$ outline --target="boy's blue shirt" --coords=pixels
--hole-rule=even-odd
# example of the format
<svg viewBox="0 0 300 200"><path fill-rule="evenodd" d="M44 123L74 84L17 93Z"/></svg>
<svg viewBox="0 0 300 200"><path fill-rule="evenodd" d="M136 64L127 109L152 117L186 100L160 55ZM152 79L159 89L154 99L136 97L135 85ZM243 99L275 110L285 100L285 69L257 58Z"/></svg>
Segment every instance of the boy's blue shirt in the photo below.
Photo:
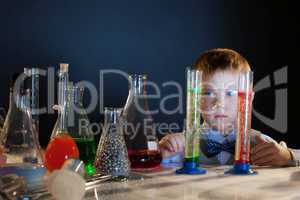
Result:
<svg viewBox="0 0 300 200"><path fill-rule="evenodd" d="M234 131L225 136L216 131L211 129L201 134L200 141L199 158L200 156L200 164L223 165L228 165L233 163L234 159L234 155L235 143L236 135ZM252 148L255 144L255 136L258 135L265 140L274 140L266 135L262 134L258 131L251 129L250 140L250 145ZM174 163L182 162L183 157L183 153L179 153L175 155L164 159L163 160L163 164Z"/></svg>

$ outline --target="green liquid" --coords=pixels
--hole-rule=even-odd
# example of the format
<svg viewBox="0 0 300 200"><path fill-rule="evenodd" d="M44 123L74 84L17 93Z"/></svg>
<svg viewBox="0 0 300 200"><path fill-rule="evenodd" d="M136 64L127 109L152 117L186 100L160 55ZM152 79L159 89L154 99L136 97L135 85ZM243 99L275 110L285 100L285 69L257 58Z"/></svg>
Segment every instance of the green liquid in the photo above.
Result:
<svg viewBox="0 0 300 200"><path fill-rule="evenodd" d="M85 168L86 174L90 176L94 175L96 171L93 165L95 159L96 149L95 140L93 139L75 139L75 141L79 150L80 156L80 160L82 160L85 164Z"/></svg>
<svg viewBox="0 0 300 200"><path fill-rule="evenodd" d="M196 157L188 157L184 159L184 162L192 162L197 163L198 166L199 164L199 156L194 156Z"/></svg>
<svg viewBox="0 0 300 200"><path fill-rule="evenodd" d="M200 133L197 131L186 131L186 136L185 134L186 140L185 157L190 158L194 158L199 157L199 149L200 149L199 145L200 145L199 141L199 137Z"/></svg>

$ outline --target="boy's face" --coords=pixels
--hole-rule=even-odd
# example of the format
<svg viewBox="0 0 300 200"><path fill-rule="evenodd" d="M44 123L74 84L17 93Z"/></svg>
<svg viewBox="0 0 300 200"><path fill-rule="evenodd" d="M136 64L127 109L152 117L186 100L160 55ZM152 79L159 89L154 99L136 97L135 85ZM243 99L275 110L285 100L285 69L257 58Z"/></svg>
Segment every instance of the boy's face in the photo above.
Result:
<svg viewBox="0 0 300 200"><path fill-rule="evenodd" d="M229 70L225 70L221 71L217 71L209 76L204 76L203 79L201 105L202 115L206 123L214 130L218 131L223 134L227 134L231 132L236 127L237 109L237 88L238 72Z"/></svg>

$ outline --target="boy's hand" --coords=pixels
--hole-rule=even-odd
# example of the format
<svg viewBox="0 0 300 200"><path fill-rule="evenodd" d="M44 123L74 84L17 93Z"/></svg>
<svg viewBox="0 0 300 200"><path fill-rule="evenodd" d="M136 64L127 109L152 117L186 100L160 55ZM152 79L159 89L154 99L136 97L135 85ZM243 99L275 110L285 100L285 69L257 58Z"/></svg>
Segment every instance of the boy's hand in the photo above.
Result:
<svg viewBox="0 0 300 200"><path fill-rule="evenodd" d="M283 166L287 166L292 159L291 154L286 145L282 145L277 143L276 141L270 142L268 142L264 140L258 135L257 137L256 135L256 144L252 150L251 153L252 163L256 165L264 165L281 167Z"/></svg>
<svg viewBox="0 0 300 200"><path fill-rule="evenodd" d="M174 134L169 134L165 136L160 140L159 144L163 159L164 158L166 158L172 156L176 154L184 151L185 141L184 135L181 133L178 133Z"/></svg>

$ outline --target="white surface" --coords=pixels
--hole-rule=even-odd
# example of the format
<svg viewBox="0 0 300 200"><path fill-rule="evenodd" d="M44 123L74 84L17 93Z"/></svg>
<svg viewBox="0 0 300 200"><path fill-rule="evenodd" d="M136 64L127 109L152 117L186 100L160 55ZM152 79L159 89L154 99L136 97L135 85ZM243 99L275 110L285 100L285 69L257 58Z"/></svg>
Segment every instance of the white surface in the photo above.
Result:
<svg viewBox="0 0 300 200"><path fill-rule="evenodd" d="M125 182L110 182L102 183L97 190L97 195L95 195L93 190L86 194L86 199L117 200L148 200L146 199L186 200L206 199L213 200L242 200L281 199L279 200L287 199L296 200L300 199L300 168L279 168L275 169L267 168L257 168L258 175L252 176L230 176L224 175L224 171L230 168L230 166L221 167L212 167L206 168L209 172L205 175L195 176L175 175L172 170L166 170L162 172L150 174L143 174L144 180L132 180Z"/></svg>

